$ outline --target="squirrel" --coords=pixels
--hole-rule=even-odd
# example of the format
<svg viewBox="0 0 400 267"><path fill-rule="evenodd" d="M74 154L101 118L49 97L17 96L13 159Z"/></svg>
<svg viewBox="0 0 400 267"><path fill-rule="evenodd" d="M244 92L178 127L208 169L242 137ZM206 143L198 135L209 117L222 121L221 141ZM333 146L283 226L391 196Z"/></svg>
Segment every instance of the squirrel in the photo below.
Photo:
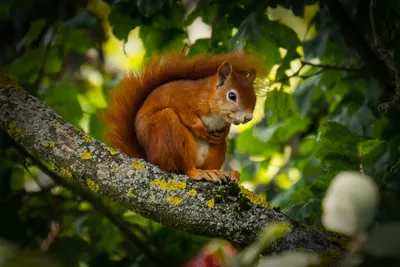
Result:
<svg viewBox="0 0 400 267"><path fill-rule="evenodd" d="M256 57L240 52L211 55L205 54L191 57L178 53L171 53L163 56L154 52L149 61L145 62L140 70L126 75L111 93L109 106L102 115L106 126L105 136L106 142L130 156L147 161L170 173L183 174L194 180L204 180L212 182L237 183L240 178L240 173L235 170L224 171L220 169L225 160L227 146L226 139L232 124L237 125L247 123L252 119L256 101L255 78L262 65Z"/></svg>

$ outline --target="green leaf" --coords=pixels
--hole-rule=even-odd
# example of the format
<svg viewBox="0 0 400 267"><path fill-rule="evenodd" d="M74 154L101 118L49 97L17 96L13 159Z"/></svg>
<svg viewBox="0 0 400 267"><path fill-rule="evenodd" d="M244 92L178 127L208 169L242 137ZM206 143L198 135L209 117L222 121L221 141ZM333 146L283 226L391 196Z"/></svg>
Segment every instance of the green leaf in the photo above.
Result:
<svg viewBox="0 0 400 267"><path fill-rule="evenodd" d="M60 58L57 53L58 52L53 49L50 49L50 50L46 57L46 61L45 65L44 72L49 74L52 73L58 73L61 69L61 67L62 63Z"/></svg>
<svg viewBox="0 0 400 267"><path fill-rule="evenodd" d="M284 121L284 125L283 125L277 129L275 136L277 139L277 141L282 142L280 143L286 142L291 138L293 134L305 131L310 122L310 118L303 118L298 115L297 115L290 117Z"/></svg>
<svg viewBox="0 0 400 267"><path fill-rule="evenodd" d="M396 222L390 222L388 223L383 223L375 227L369 234L367 238L366 242L364 246L364 252L371 255L379 258L384 257L400 257L400 223Z"/></svg>
<svg viewBox="0 0 400 267"><path fill-rule="evenodd" d="M270 126L261 128L262 127L256 127L253 132L255 137L264 142L268 142L275 133L278 128L284 124L285 123L281 121Z"/></svg>
<svg viewBox="0 0 400 267"><path fill-rule="evenodd" d="M263 33L263 37L274 42L279 47L285 48L287 50L287 55L297 55L296 48L301 45L301 43L295 31L287 26L282 24L278 21L266 20Z"/></svg>
<svg viewBox="0 0 400 267"><path fill-rule="evenodd" d="M317 146L314 155L321 160L321 163L331 170L339 169L344 170L346 169L351 170L357 170L359 166L359 162L357 148L358 143L361 141L361 137L352 133L344 126L336 122L328 121L320 126L317 139Z"/></svg>
<svg viewBox="0 0 400 267"><path fill-rule="evenodd" d="M44 45L38 48L32 49L28 49L23 55L18 58L11 64L7 67L7 71L13 75L22 79L36 79L38 74L44 57L45 51Z"/></svg>
<svg viewBox="0 0 400 267"><path fill-rule="evenodd" d="M355 113L350 110L355 106L346 106L342 105L337 108L341 108L341 113L331 119L347 127L354 133L362 136L367 135L372 131L373 124L375 120L375 117L372 112L370 108L369 108L364 105L359 108Z"/></svg>
<svg viewBox="0 0 400 267"><path fill-rule="evenodd" d="M177 48L182 49L183 45L183 41L185 34L183 30L176 28L162 29L150 27L142 27L140 32L140 36L146 48L146 55L151 56L154 51L158 51L163 52L170 50L176 50Z"/></svg>
<svg viewBox="0 0 400 267"><path fill-rule="evenodd" d="M267 69L271 69L275 64L280 64L281 62L281 57L279 51L279 47L275 42L270 40L263 35L264 36L261 36L257 42L250 42L246 44L246 50L250 53L255 53L261 57L265 66Z"/></svg>
<svg viewBox="0 0 400 267"><path fill-rule="evenodd" d="M358 146L358 155L360 158L368 155L374 151L376 149L382 144L386 141L384 141L376 139L371 139L359 143Z"/></svg>
<svg viewBox="0 0 400 267"><path fill-rule="evenodd" d="M90 127L89 125L90 131L90 135L97 140L103 142L105 141L103 134L104 128L104 124L99 114L99 112L98 112L91 116L90 121Z"/></svg>
<svg viewBox="0 0 400 267"><path fill-rule="evenodd" d="M275 90L268 92L266 100L264 105L267 118L268 118L268 124L271 125L286 119L289 117L296 115L297 111L294 105L293 99L291 95L282 91Z"/></svg>
<svg viewBox="0 0 400 267"><path fill-rule="evenodd" d="M24 182L25 170L22 168L17 168L13 170L11 177L10 185L10 189L13 191L17 191L22 189L24 184Z"/></svg>
<svg viewBox="0 0 400 267"><path fill-rule="evenodd" d="M246 41L257 43L259 41L263 31L263 23L265 19L264 14L260 12L256 11L249 14L241 24L237 32L231 40L231 45L234 50L241 50L245 47Z"/></svg>
<svg viewBox="0 0 400 267"><path fill-rule="evenodd" d="M210 48L214 49L212 51L216 53L221 53L230 51L231 38L230 35L226 34L227 32L232 30L231 26L228 22L226 17L223 17L218 20L218 23L214 24L212 28L210 44Z"/></svg>
<svg viewBox="0 0 400 267"><path fill-rule="evenodd" d="M320 197L324 195L330 184L330 183L337 173L338 172L331 172L318 176L318 178L310 185L310 189L312 193L316 196Z"/></svg>
<svg viewBox="0 0 400 267"><path fill-rule="evenodd" d="M384 89L381 83L375 78L370 76L366 94L366 98L367 102L374 106L377 106L379 103L380 105L380 98L384 91Z"/></svg>
<svg viewBox="0 0 400 267"><path fill-rule="evenodd" d="M307 155L311 154L314 150L316 146L316 137L314 136L308 136L304 138L303 138L300 145L299 150L299 154L302 155Z"/></svg>
<svg viewBox="0 0 400 267"><path fill-rule="evenodd" d="M271 142L271 141L267 143L260 140L253 135L253 131L252 129L248 129L240 134L236 140L236 149L242 153L248 153L253 156L262 155L268 157L280 147L276 142Z"/></svg>
<svg viewBox="0 0 400 267"><path fill-rule="evenodd" d="M49 88L40 98L45 102L61 116L67 121L79 128L79 122L82 116L82 110L80 105L77 99L77 95L78 91L76 86L66 83L60 83L59 85Z"/></svg>
<svg viewBox="0 0 400 267"><path fill-rule="evenodd" d="M327 47L328 42L331 34L331 30L328 28L319 31L316 37L310 40L305 41L303 44L304 56L304 60L306 61L323 56Z"/></svg>
<svg viewBox="0 0 400 267"><path fill-rule="evenodd" d="M313 225L320 216L321 209L320 206L320 200L314 199L310 199L312 200L301 202L299 202L281 211L291 218L299 221L304 223L308 225Z"/></svg>
<svg viewBox="0 0 400 267"><path fill-rule="evenodd" d="M63 36L62 34L62 39L61 44L66 47L64 48L67 50L71 49L77 52L82 54L86 53L89 49L95 46L94 42L93 40L85 29L74 28L70 28L65 30Z"/></svg>
<svg viewBox="0 0 400 267"><path fill-rule="evenodd" d="M187 24L189 25L193 23L196 18L201 17L204 22L208 24L212 24L212 22L216 16L217 12L218 12L219 4L217 1L211 0L201 0L197 1L196 7L193 12L191 12L187 18ZM221 20L225 18L220 18L220 19Z"/></svg>
<svg viewBox="0 0 400 267"><path fill-rule="evenodd" d="M210 43L210 39L197 39L194 44L193 43L190 47L190 51L189 55L196 55L201 53L205 53L209 50L208 49Z"/></svg>
<svg viewBox="0 0 400 267"><path fill-rule="evenodd" d="M374 181L369 177L365 176L358 172L346 171L338 174L332 181L322 202L323 210L322 223L327 230L334 231L349 236L353 236L365 230L369 226L373 219L378 208L379 196L378 188Z"/></svg>
<svg viewBox="0 0 400 267"><path fill-rule="evenodd" d="M108 19L110 23L112 32L118 39L122 40L126 40L130 31L140 24L140 14L135 5L131 3L117 2L112 5L110 14Z"/></svg>
<svg viewBox="0 0 400 267"><path fill-rule="evenodd" d="M293 195L293 203L300 202L306 202L312 200L315 196L311 190L307 187L302 187L295 191ZM291 204L292 203L288 204L291 205Z"/></svg>
<svg viewBox="0 0 400 267"><path fill-rule="evenodd" d="M39 20L35 20L30 23L30 27L28 32L25 36L23 40L25 47L29 47L34 40L38 37L44 26L46 22L45 19L37 19Z"/></svg>
<svg viewBox="0 0 400 267"><path fill-rule="evenodd" d="M165 1L163 0L137 0L136 2L138 7L140 11L145 17L149 17L153 15L162 8L163 5Z"/></svg>
<svg viewBox="0 0 400 267"><path fill-rule="evenodd" d="M295 90L293 94L294 101L302 116L304 116L309 113L310 109L311 111L313 96L314 92L317 87L319 82L320 82L321 76L320 74L313 76L299 83Z"/></svg>
<svg viewBox="0 0 400 267"><path fill-rule="evenodd" d="M157 15L153 17L152 18L152 25L149 25L154 28L165 29L175 28L176 29L182 30L186 27L184 21L184 17L185 11L180 1L173 3L169 8L165 9L163 9L161 13L157 13Z"/></svg>

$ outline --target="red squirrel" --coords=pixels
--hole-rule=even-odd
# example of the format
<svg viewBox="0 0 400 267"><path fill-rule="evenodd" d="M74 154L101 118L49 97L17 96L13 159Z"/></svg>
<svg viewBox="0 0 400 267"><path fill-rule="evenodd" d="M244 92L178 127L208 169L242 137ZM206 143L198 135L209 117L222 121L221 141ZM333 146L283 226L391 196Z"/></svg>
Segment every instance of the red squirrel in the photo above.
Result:
<svg viewBox="0 0 400 267"><path fill-rule="evenodd" d="M145 63L141 69L126 76L111 94L111 100L108 108L103 115L104 121L107 127L105 134L107 142L112 146L133 157L140 158L160 167L164 171L179 174L183 174L194 180L205 180L215 182L237 182L240 178L240 174L237 170L226 171L220 170L225 159L227 146L226 138L230 130L231 124L243 124L252 120L256 99L254 82L257 74L257 69L262 67L255 58L247 54L237 52L215 55L201 55L190 57L176 53L165 55L153 54L151 60Z"/></svg>

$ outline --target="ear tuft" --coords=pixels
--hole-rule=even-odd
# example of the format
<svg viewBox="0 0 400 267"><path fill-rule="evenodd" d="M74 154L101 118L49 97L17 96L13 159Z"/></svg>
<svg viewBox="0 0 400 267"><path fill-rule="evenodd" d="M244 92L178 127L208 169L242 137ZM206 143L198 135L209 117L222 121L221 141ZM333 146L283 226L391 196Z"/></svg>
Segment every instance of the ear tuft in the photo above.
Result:
<svg viewBox="0 0 400 267"><path fill-rule="evenodd" d="M218 69L217 73L218 75L218 83L217 87L219 87L223 85L226 79L228 79L232 71L232 66L230 62L228 61L226 61L222 63Z"/></svg>

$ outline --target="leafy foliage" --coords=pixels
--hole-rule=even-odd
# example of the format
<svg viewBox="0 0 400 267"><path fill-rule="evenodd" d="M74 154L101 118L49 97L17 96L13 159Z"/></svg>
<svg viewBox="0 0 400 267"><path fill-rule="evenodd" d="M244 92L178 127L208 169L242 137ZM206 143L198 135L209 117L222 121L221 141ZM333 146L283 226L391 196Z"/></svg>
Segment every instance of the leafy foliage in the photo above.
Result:
<svg viewBox="0 0 400 267"><path fill-rule="evenodd" d="M33 0L5 0L0 3L0 27L4 37L0 45L0 65L30 93L40 98L68 121L100 141L104 141L101 111L107 105L110 91L125 71L140 67L142 60L155 52L182 51L187 46L188 54L215 53L238 50L257 53L270 70L265 93L256 112L259 118L247 125L234 128L225 167L241 170L241 183L263 197L290 217L310 226L323 228L324 202L328 189L342 171L365 174L379 189L379 207L372 217L373 221L349 241L358 244L364 234L367 240L357 248L366 255L358 258L357 266L395 266L399 261L400 184L398 179L400 166L400 132L398 107L384 114L376 109L379 104L392 99L394 92L393 83L375 52L369 14L369 1L264 1L252 0L230 1L201 0L192 8L192 1L138 0L41 1ZM55 266L54 260L63 266L148 266L157 265L141 246L130 242L128 237L103 210L99 210L72 190L55 186L11 141L3 131L0 135L0 206L2 213L0 236L3 240L0 251L15 266L27 266L27 262L41 262L43 266ZM194 266L195 262L222 262L221 249L225 252L228 266L249 266L254 264L254 255L282 234L278 231L277 235L266 234L265 243L257 243L243 251L236 250L230 244L182 233L147 220L115 204L100 200L142 243L174 266ZM393 54L400 67L399 33L400 9L398 1L379 1L375 11L379 37ZM312 256L288 252L280 255L259 260L259 266L306 266L307 261L314 262ZM51 232L52 222L61 225L61 230L50 243L45 258L37 253ZM339 207L354 207L350 216L359 217L359 210L348 195L332 198ZM194 35L199 19L212 29L196 39ZM356 226L337 215L346 226ZM338 12L349 20L337 20Z"/></svg>

